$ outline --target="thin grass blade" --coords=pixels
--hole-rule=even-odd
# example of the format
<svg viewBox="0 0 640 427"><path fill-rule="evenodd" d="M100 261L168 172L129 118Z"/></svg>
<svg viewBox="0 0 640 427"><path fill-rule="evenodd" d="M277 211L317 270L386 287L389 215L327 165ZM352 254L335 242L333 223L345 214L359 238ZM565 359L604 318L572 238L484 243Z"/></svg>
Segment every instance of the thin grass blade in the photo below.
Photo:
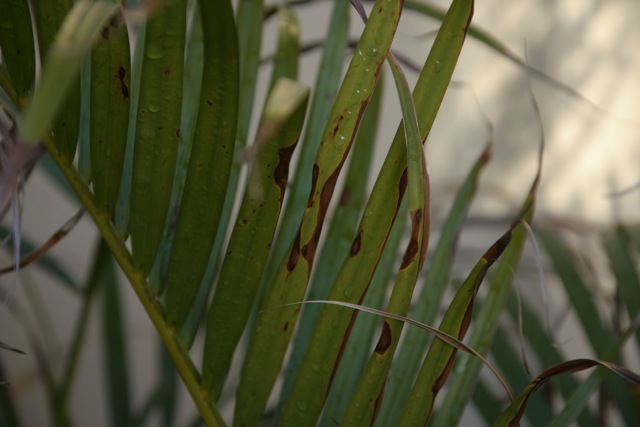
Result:
<svg viewBox="0 0 640 427"><path fill-rule="evenodd" d="M609 371L603 367L597 367L591 375L578 387L574 387L571 391L571 395L567 398L566 403L563 409L550 426L557 427L569 425L574 422L578 417L587 407L588 401L593 395L604 380ZM607 354L607 359L611 359L615 358L631 335L636 332L640 323L640 317L636 317L624 335L621 336ZM637 390L638 385L634 386Z"/></svg>
<svg viewBox="0 0 640 427"><path fill-rule="evenodd" d="M591 292L585 280L585 275L581 272L579 264L569 248L558 233L550 229L541 229L537 235L548 254L554 269L561 279L563 286L582 325L588 340L594 352L598 358L603 358L606 351L613 346L613 339L610 331L606 328ZM627 424L632 425L640 423L640 416L635 409L636 406L623 383L615 381L611 378L605 380L613 401L618 405Z"/></svg>
<svg viewBox="0 0 640 427"><path fill-rule="evenodd" d="M519 317L522 316L523 329L524 335L530 344L530 347L540 362L542 366L550 366L558 364L564 361L564 359L549 333L549 331L530 305L525 299L521 299L519 303L512 296L507 303L507 310L514 322L517 322ZM578 384L571 376L561 376L553 383L557 388L564 399L568 399L572 395ZM599 425L598 419L586 407L580 414L578 420L580 426L584 426L595 427ZM553 388L548 394L550 399L555 396ZM477 389L473 397L479 393ZM492 420L498 419L496 415Z"/></svg>
<svg viewBox="0 0 640 427"><path fill-rule="evenodd" d="M604 246L609 260L609 264L616 280L618 292L630 318L634 318L640 314L640 279L638 275L637 264L633 257L634 253L631 246L628 231L624 226L620 225L615 229L604 236ZM637 343L640 344L640 330L636 329L635 334Z"/></svg>
<svg viewBox="0 0 640 427"><path fill-rule="evenodd" d="M16 410L17 406L15 402L11 387L8 384L7 378L3 364L0 361L0 424L7 427L18 427L22 425Z"/></svg>
<svg viewBox="0 0 640 427"><path fill-rule="evenodd" d="M130 103L128 129L121 181L114 218L115 227L124 242L129 232L130 210L131 199L130 199L133 168L133 159L137 125L137 118L142 70L142 65L145 54L146 24L143 22L138 29L132 56L132 64L129 96L130 94Z"/></svg>
<svg viewBox="0 0 640 427"><path fill-rule="evenodd" d="M528 400L534 391L535 391L550 379L557 375L572 373L599 366L606 368L635 385L640 385L640 375L637 374L623 367L607 362L588 359L576 359L559 364L549 368L543 372L533 381L528 386L518 397L502 414L493 424L494 427L511 426L517 426L524 412Z"/></svg>
<svg viewBox="0 0 640 427"><path fill-rule="evenodd" d="M71 223L67 223L46 241L44 245L38 245L23 235L20 245L26 254L22 257L19 264L19 268L24 268L33 262L37 261L37 265L44 269L47 273L56 278L65 286L74 293L79 293L80 289L76 281L67 270L65 266L60 263L46 252L67 233L75 225L82 215L72 218ZM0 275L10 272L15 270L15 264L11 264L4 268L0 269ZM12 231L3 223L0 227L0 232L4 237Z"/></svg>

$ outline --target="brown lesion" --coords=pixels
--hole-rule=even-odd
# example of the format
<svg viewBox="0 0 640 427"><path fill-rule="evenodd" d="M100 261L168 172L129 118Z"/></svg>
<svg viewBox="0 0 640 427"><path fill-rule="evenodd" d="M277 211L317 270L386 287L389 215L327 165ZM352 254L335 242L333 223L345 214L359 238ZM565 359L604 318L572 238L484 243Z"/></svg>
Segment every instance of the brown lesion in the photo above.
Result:
<svg viewBox="0 0 640 427"><path fill-rule="evenodd" d="M354 256L358 254L361 248L362 230L360 229L357 236L356 236L350 250L350 256Z"/></svg>
<svg viewBox="0 0 640 427"><path fill-rule="evenodd" d="M316 191L317 182L319 175L319 167L317 163L314 163L313 167L312 168L312 184L308 202L307 204L307 208L309 208L313 207L315 191Z"/></svg>
<svg viewBox="0 0 640 427"><path fill-rule="evenodd" d="M296 146L296 144L286 147L282 148L278 151L279 161L274 170L273 176L273 180L279 189L279 203L282 204L284 195L285 194L288 177L290 162Z"/></svg>
<svg viewBox="0 0 640 427"><path fill-rule="evenodd" d="M382 331L379 339L375 349L375 353L382 355L385 353L390 346L392 341L391 331L390 326L387 319L384 322Z"/></svg>
<svg viewBox="0 0 640 427"><path fill-rule="evenodd" d="M289 272L293 271L298 261L300 252L300 233L298 232L295 239L292 249L287 262L286 267Z"/></svg>
<svg viewBox="0 0 640 427"><path fill-rule="evenodd" d="M126 71L121 65L118 70L118 80L119 78L121 92L124 98L129 98L129 89L125 81Z"/></svg>
<svg viewBox="0 0 640 427"><path fill-rule="evenodd" d="M423 227L422 218L422 209L418 209L410 213L411 223L411 236L400 267L401 270L407 268L415 259L417 254L420 247L419 242L420 232Z"/></svg>

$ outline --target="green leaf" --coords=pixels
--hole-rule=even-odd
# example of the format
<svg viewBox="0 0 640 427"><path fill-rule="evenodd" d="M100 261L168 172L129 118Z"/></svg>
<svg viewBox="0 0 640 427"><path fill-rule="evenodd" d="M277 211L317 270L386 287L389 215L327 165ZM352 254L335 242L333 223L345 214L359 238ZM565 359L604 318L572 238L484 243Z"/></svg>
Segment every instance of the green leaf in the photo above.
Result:
<svg viewBox="0 0 640 427"><path fill-rule="evenodd" d="M275 231L285 193L290 161L302 129L310 90L293 80L282 78L276 83L267 101L251 157L255 157L248 180L247 187L226 253L212 304L208 314L203 365L203 386L213 391L214 399L218 400L237 344L247 323Z"/></svg>
<svg viewBox="0 0 640 427"><path fill-rule="evenodd" d="M340 194L339 201L328 228L327 235L311 277L307 299L316 300L326 298L332 285L336 278L341 264L348 255L356 232L359 218L365 202L365 195L375 144L380 113L384 79L382 75L366 110L354 144L354 146L345 182ZM297 333L294 338L293 349L287 367L287 372L280 399L281 405L285 402L313 332L321 306L310 305L303 308ZM397 250L397 244L395 248L390 248L391 252ZM394 267L390 265L388 272Z"/></svg>
<svg viewBox="0 0 640 427"><path fill-rule="evenodd" d="M3 62L6 66L18 99L21 104L25 103L33 88L35 77L35 49L29 5L27 0L5 0L0 3L0 44Z"/></svg>
<svg viewBox="0 0 640 427"><path fill-rule="evenodd" d="M497 269L488 292L489 297L485 300L474 323L484 326L474 330L469 340L469 345L481 353L488 351L501 314L508 295L515 271L514 269L519 262L527 235L523 222L529 223L532 219L535 205L535 194L539 180L540 168L528 195L512 227L510 242ZM477 380L478 374L481 366L476 359L463 355L452 375L452 379L449 382L449 390L441 407L433 421L433 425L448 425L457 422ZM541 144L540 157L542 153L542 145Z"/></svg>
<svg viewBox="0 0 640 427"><path fill-rule="evenodd" d="M131 199L130 200L133 169L134 146L136 137L137 120L143 60L145 55L144 50L146 36L146 23L142 23L138 29L133 53L130 86L130 103L127 139L120 186L114 218L114 223L119 235L120 235L124 241L129 231L130 211Z"/></svg>
<svg viewBox="0 0 640 427"><path fill-rule="evenodd" d="M238 58L232 7L228 0L219 0L215 2L204 1L200 3L204 41L204 69L198 114L185 185L180 205L176 207L179 211L173 245L167 273L167 289L166 302L168 323L179 329L187 317L196 296L207 266L222 212L233 158L238 112Z"/></svg>
<svg viewBox="0 0 640 427"><path fill-rule="evenodd" d="M395 217L401 204L407 184L406 167L406 142L404 130L401 126L395 137L366 207L348 259L344 263L329 295L329 299L356 302L361 300L373 275ZM471 14L471 2L453 2L448 18L441 28L414 90L413 96L419 121L420 137L423 141L430 130L447 88L461 49ZM309 396L307 407L320 407L331 382L331 375L339 361L343 340L335 337L344 337L352 320L352 313L327 306L323 308L307 352L298 374L292 393L302 396Z"/></svg>
<svg viewBox="0 0 640 427"><path fill-rule="evenodd" d="M177 149L180 139L180 126L186 23L186 0L176 0L155 11L146 23L144 54L140 87L131 190L131 241L135 268L147 276L152 268L159 246L168 209L176 163Z"/></svg>
<svg viewBox="0 0 640 427"><path fill-rule="evenodd" d="M122 13L120 12L112 17L109 22L100 32L99 42L91 53L90 126L90 148L92 179L96 206L107 218L111 218L114 213L120 186L127 139L130 101L131 73L131 58L127 30Z"/></svg>
<svg viewBox="0 0 640 427"><path fill-rule="evenodd" d="M312 190L298 234L288 256L280 267L262 303L262 307L271 307L289 302L300 301L304 296L328 206L340 171L353 141L365 107L374 90L378 75L391 43L400 14L400 3L381 0L375 6L376 12L366 26L361 39L337 96L324 132L312 174ZM251 340L238 391L235 418L236 422L252 425L258 422L279 371L296 322L299 308L289 307L258 315L255 332Z"/></svg>
<svg viewBox="0 0 640 427"><path fill-rule="evenodd" d="M100 280L104 280L104 303L103 314L105 357L104 374L107 380L107 392L110 404L111 424L115 426L121 426L130 425L132 421L129 368L126 354L124 321L118 289L118 285L110 254L105 245L101 245L99 258L105 258Z"/></svg>
<svg viewBox="0 0 640 427"><path fill-rule="evenodd" d="M374 334L379 323L377 317L364 314L360 314L355 321L341 361L336 372L327 400L320 423L323 426L335 426L335 420L341 420L364 370L369 357ZM394 271L399 252L399 248L408 216L407 199L404 199L394 223L369 289L363 302L364 307L380 308L385 300L387 286Z"/></svg>
<svg viewBox="0 0 640 427"><path fill-rule="evenodd" d="M328 37L323 45L324 47L310 105L306 129L300 145L300 155L294 176L297 178L292 180L288 198L282 216L282 224L300 224L311 189L313 164L322 136L323 131L328 119L340 83L342 66L344 59L347 38L349 17L349 0L336 0L334 6L327 31ZM272 281L277 270L294 240L297 231L295 227L281 227L276 238L271 257L261 283L261 289L265 289Z"/></svg>
<svg viewBox="0 0 640 427"><path fill-rule="evenodd" d="M412 294L425 258L429 239L430 201L429 179L415 109L408 84L404 75L393 55L389 54L387 59L392 71L400 101L406 138L408 189L408 206L411 222L410 237L393 288L386 311L405 316L411 304ZM385 320L379 339L342 421L343 425L371 425L377 415L387 376L402 330L403 322Z"/></svg>
<svg viewBox="0 0 640 427"><path fill-rule="evenodd" d="M5 372L5 368L0 361L0 425L8 427L19 427L21 424L16 409L17 405L11 392L12 389L6 385L7 379Z"/></svg>
<svg viewBox="0 0 640 427"><path fill-rule="evenodd" d="M493 424L494 427L510 426L514 426L518 425L531 394L554 376L569 373L577 372L597 366L601 366L610 370L633 384L640 385L640 376L620 366L606 362L587 359L576 359L559 364L551 367L542 372L537 378L532 381L518 397L502 414Z"/></svg>
<svg viewBox="0 0 640 427"><path fill-rule="evenodd" d="M58 0L54 1L33 3L40 51L46 52L41 79L36 85L33 99L26 113L21 127L23 140L27 142L37 142L43 137L53 122L56 147L64 161L70 163L75 154L79 131L80 109L80 85L78 71L84 58L89 52L103 25L119 7L115 4L102 1L91 2L87 0L80 1L71 7L71 0Z"/></svg>
<svg viewBox="0 0 640 427"><path fill-rule="evenodd" d="M453 248L455 247L459 234L467 214L468 208L474 196L480 173L484 168L490 159L492 143L488 143L471 170L467 178L459 190L443 225L439 241L433 254L424 281L425 285L420 296L411 313L412 318L424 323L432 323L440 307L441 300L447 285L454 254ZM385 390L385 400L378 421L378 425L389 425L395 423L410 391L413 382L406 380L418 370L419 364L427 345L427 337L418 330L412 328L407 331L396 361L392 367L390 377Z"/></svg>

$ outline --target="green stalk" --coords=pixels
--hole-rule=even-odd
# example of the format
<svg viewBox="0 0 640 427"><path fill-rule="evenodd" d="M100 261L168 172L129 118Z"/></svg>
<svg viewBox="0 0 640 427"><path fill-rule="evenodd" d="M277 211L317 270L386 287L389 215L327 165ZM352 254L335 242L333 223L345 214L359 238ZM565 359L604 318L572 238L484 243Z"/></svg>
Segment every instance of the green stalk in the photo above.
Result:
<svg viewBox="0 0 640 427"><path fill-rule="evenodd" d="M146 313L159 334L173 360L180 375L195 405L199 411L205 424L209 426L224 426L225 424L217 409L210 401L207 394L200 388L199 375L188 353L179 341L174 328L169 327L164 317L163 309L159 303L148 291L144 275L133 267L132 257L112 224L101 215L95 205L93 196L80 175L59 153L52 140L47 137L43 142L81 202L93 220L127 279L138 297Z"/></svg>

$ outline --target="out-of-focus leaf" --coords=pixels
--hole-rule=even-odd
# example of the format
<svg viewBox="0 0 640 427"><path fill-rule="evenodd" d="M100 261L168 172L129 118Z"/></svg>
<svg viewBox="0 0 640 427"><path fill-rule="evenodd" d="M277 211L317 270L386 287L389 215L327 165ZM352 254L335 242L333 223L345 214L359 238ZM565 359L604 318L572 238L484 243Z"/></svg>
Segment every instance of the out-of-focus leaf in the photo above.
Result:
<svg viewBox="0 0 640 427"><path fill-rule="evenodd" d="M16 410L16 406L11 387L9 387L6 380L5 369L2 362L0 360L0 425L7 427L19 427L21 424Z"/></svg>
<svg viewBox="0 0 640 427"><path fill-rule="evenodd" d="M613 339L611 334L605 327L592 293L585 280L578 261L557 231L549 229L541 229L538 233L540 240L548 254L554 269L560 278L574 310L581 322L583 329L594 352L599 358L603 358L605 354L613 345ZM640 424L640 416L635 409L635 404L631 398L624 384L607 378L605 381L612 398L621 410L621 414L628 425Z"/></svg>
<svg viewBox="0 0 640 427"><path fill-rule="evenodd" d="M75 281L62 265L46 253L53 247L53 246L69 233L74 226L78 223L84 212L81 210L68 221L42 245L38 246L34 243L26 238L22 237L21 246L28 254L20 258L19 267L24 268L33 262L37 261L39 265L70 288L74 292L79 292L79 288ZM13 264L4 268L0 269L0 275L10 272L15 270L15 265ZM0 233L6 235L11 232L4 224L0 224Z"/></svg>
<svg viewBox="0 0 640 427"><path fill-rule="evenodd" d="M0 342L0 349L4 350L21 354L26 354L25 352L17 348L11 346L1 341Z"/></svg>
<svg viewBox="0 0 640 427"><path fill-rule="evenodd" d="M68 410L67 404L77 370L81 352L85 346L87 327L89 323L89 317L92 311L94 298L98 289L111 284L106 282L115 277L114 266L110 252L104 241L101 239L93 258L93 264L88 282L83 288L81 309L76 321L70 348L66 355L64 371L58 385L55 399L56 405L54 417L56 425L64 425Z"/></svg>
<svg viewBox="0 0 640 427"><path fill-rule="evenodd" d="M33 87L35 76L35 47L29 5L27 0L8 0L0 2L0 46L2 50L3 65L5 65L13 85L12 86L16 93L16 97L19 104L25 103Z"/></svg>
<svg viewBox="0 0 640 427"><path fill-rule="evenodd" d="M587 380L578 387L574 387L571 395L566 401L564 408L560 413L553 421L552 426L557 427L569 425L583 412L587 405L589 399L601 384L610 371L601 366L596 368L592 374L587 379ZM630 326L627 330L616 342L609 350L606 355L606 359L610 360L615 358L620 352L623 346L631 335L636 332L640 324L640 315L633 319ZM635 387L637 390L640 385L636 383ZM627 379L624 375L620 375L624 378Z"/></svg>
<svg viewBox="0 0 640 427"><path fill-rule="evenodd" d="M103 317L104 349L104 374L106 379L108 397L109 395L111 424L115 426L127 426L132 422L129 370L127 359L125 341L124 319L120 299L115 271L111 256L105 245L101 245L100 258L104 257L102 269L96 273L103 282L104 296Z"/></svg>
<svg viewBox="0 0 640 427"><path fill-rule="evenodd" d="M527 387L493 424L494 427L509 426L517 426L522 416L528 400L532 393L540 387L553 376L577 372L594 367L599 366L605 367L633 384L640 385L640 375L637 374L623 367L607 362L588 359L576 359L559 364L549 368L544 371L534 380Z"/></svg>
<svg viewBox="0 0 640 427"><path fill-rule="evenodd" d="M627 229L622 226L618 226L614 231L607 233L604 238L604 247L608 256L611 269L615 277L618 291L630 317L631 319L640 314L640 279L638 275L637 264L634 258ZM636 341L640 344L640 330L636 329L635 333L636 337Z"/></svg>
<svg viewBox="0 0 640 427"><path fill-rule="evenodd" d="M90 51L92 44L97 37L103 25L113 14L117 10L118 6L112 3L101 1L92 2L83 0L75 4L65 19L54 41L51 45L44 63L42 75L36 86L33 99L25 114L21 128L21 137L24 142L30 142L34 143L40 140L50 126L67 96L67 92L74 82L78 73L80 65L83 59ZM61 125L66 128L69 136L56 134L56 138L63 139L58 143L65 144L65 148L58 146L61 153L69 162L73 156L78 132L76 117L74 125L73 120ZM42 24L38 22L38 29L41 30ZM77 110L79 110L79 94L77 104ZM44 49L42 42L39 46Z"/></svg>

